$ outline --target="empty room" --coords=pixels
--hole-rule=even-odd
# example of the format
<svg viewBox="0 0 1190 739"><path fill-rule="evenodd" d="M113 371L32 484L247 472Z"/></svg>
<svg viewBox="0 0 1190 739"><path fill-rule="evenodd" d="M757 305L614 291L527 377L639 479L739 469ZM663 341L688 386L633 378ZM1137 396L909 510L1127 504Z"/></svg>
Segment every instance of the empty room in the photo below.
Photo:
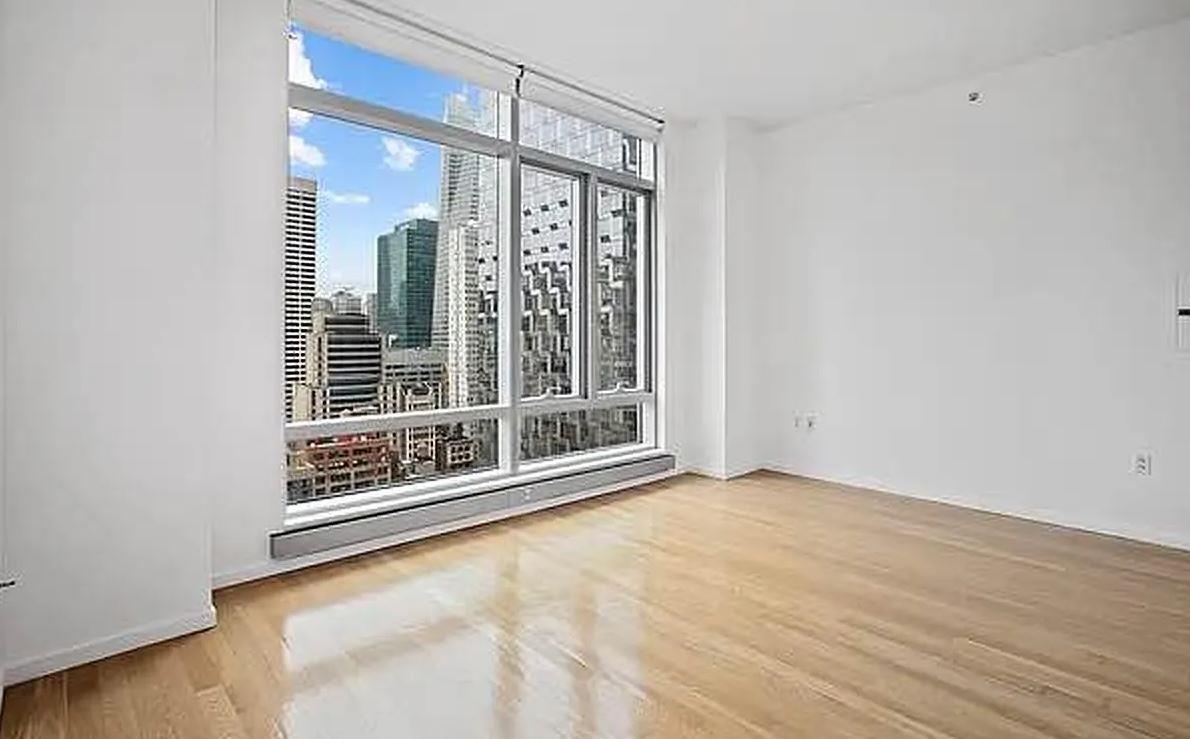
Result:
<svg viewBox="0 0 1190 739"><path fill-rule="evenodd" d="M1190 0L597 0L0 0L0 739L283 739L637 737L1190 739Z"/></svg>

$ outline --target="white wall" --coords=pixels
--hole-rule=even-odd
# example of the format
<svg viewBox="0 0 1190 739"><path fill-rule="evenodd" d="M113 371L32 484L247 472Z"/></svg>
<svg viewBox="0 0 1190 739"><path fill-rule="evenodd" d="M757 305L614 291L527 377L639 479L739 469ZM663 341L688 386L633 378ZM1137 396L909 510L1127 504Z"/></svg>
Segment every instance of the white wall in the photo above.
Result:
<svg viewBox="0 0 1190 739"><path fill-rule="evenodd" d="M1174 352L1174 285L1177 273L1190 270L1190 22L1184 22L935 90L854 109L767 134L761 176L764 196L766 396L770 400L764 458L781 469L1190 547L1190 357ZM1140 449L1154 453L1154 473L1147 478L1130 475L1132 455ZM793 429L794 413L820 413L820 428L812 433ZM984 92L982 106L966 102L972 88Z"/></svg>
<svg viewBox="0 0 1190 739"><path fill-rule="evenodd" d="M0 579L7 577L5 503L6 479L5 449L6 427L6 384L7 306L9 265L7 259L9 240L4 226L0 225ZM0 710L3 705L7 653L6 640L9 619L6 606L6 594L0 591ZM11 177L0 178L0 223L10 223ZM0 2L0 50L7 46L11 10L8 2ZM11 110L8 92L7 67L0 67L0 110ZM0 116L0 140L8 140L10 135L8 116ZM0 59L4 58L1 50Z"/></svg>
<svg viewBox="0 0 1190 739"><path fill-rule="evenodd" d="M737 476L760 466L756 427L759 375L758 302L756 283L759 277L757 134L751 126L739 120L710 119L693 123L673 123L666 130L667 182L667 309L668 429L670 445L684 468L720 477Z"/></svg>
<svg viewBox="0 0 1190 739"><path fill-rule="evenodd" d="M0 65L7 130L0 152L10 183L2 229L9 260L4 274L7 319L6 439L9 565L21 585L9 592L9 678L16 680L75 657L132 645L140 635L163 636L210 620L209 449L212 272L214 16L211 0L106 0L89 3L47 0L6 5Z"/></svg>
<svg viewBox="0 0 1190 739"><path fill-rule="evenodd" d="M217 38L217 281L220 292L213 318L216 328L219 355L236 357L236 361L217 366L213 379L218 391L213 399L214 453L222 462L212 469L213 572L216 579L236 579L263 571L269 563L267 534L280 527L284 514L283 349L284 186L288 172L286 141L287 57L285 0L219 0Z"/></svg>
<svg viewBox="0 0 1190 739"><path fill-rule="evenodd" d="M760 153L757 132L747 122L732 120L726 124L725 159L725 236L722 261L722 279L725 285L725 337L724 352L726 408L724 422L725 454L724 470L728 478L744 474L763 466L759 445L762 436L757 420L763 413L763 376L760 370L763 341L760 331L762 246L760 235L759 179L758 158Z"/></svg>
<svg viewBox="0 0 1190 739"><path fill-rule="evenodd" d="M667 440L681 467L718 476L725 475L725 284L723 274L725 229L725 127L722 121L709 121L696 124L672 124L666 130L666 203L667 213L666 274Z"/></svg>

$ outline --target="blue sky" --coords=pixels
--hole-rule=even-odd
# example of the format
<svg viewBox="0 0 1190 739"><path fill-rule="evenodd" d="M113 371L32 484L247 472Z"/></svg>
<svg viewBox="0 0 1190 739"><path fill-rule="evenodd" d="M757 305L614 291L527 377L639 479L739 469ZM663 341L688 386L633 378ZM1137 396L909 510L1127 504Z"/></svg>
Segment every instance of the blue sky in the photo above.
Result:
<svg viewBox="0 0 1190 739"><path fill-rule="evenodd" d="M319 192L317 246L318 250L317 291L320 296L342 287L353 288L360 295L375 290L375 238L410 217L437 217L440 173L440 146L410 138L290 111L290 173L317 180ZM447 96L468 89L463 82L295 27L290 40L289 58L290 80L435 119L441 120Z"/></svg>

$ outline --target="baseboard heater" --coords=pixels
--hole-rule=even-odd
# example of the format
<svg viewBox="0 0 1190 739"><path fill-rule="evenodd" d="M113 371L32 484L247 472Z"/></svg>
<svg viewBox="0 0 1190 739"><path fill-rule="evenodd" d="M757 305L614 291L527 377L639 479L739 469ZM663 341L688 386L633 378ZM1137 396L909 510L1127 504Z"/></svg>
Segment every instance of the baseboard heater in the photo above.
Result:
<svg viewBox="0 0 1190 739"><path fill-rule="evenodd" d="M506 487L437 502L275 533L270 536L271 555L275 559L288 559L476 517L534 505L546 501L649 477L673 470L675 465L673 455L662 455L657 457L611 465L593 470L564 474L542 480L511 484Z"/></svg>

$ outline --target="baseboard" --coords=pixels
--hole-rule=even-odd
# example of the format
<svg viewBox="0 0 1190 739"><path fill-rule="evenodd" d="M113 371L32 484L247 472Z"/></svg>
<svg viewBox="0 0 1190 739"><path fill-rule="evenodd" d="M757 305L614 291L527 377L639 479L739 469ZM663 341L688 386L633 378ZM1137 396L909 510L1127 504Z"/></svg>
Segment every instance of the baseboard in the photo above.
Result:
<svg viewBox="0 0 1190 739"><path fill-rule="evenodd" d="M57 652L6 666L4 672L5 685L12 685L23 682L159 642L211 628L216 625L216 612L212 605L202 611L175 619L155 623L113 636L89 642Z"/></svg>
<svg viewBox="0 0 1190 739"><path fill-rule="evenodd" d="M1074 516L1056 515L1050 511L1025 510L1001 508L963 499L929 495L893 489L862 479L807 474L779 464L766 463L762 470L805 479L842 485L910 499L936 503L1002 516L1094 534L1186 551L1190 551L1190 539L1169 536L1161 533L1114 525L1108 526L1080 519Z"/></svg>
<svg viewBox="0 0 1190 739"><path fill-rule="evenodd" d="M676 472L680 474L691 474L715 480L725 481L729 478L723 470L718 471L694 465L683 465L679 463Z"/></svg>
<svg viewBox="0 0 1190 739"><path fill-rule="evenodd" d="M768 468L760 466L748 468L741 468L736 470L726 471L714 471L697 467L688 467L680 468L679 472L683 473L687 473L718 481L727 481L737 479L759 471L762 471Z"/></svg>
<svg viewBox="0 0 1190 739"><path fill-rule="evenodd" d="M730 469L726 471L725 479L731 480L739 478L765 469L763 465L757 464L749 464Z"/></svg>
<svg viewBox="0 0 1190 739"><path fill-rule="evenodd" d="M683 470L673 469L658 474L617 483L565 496L561 496L424 528L286 560L271 560L246 568L217 575L212 580L213 589L221 589L359 555L532 513L665 480L683 474Z"/></svg>

